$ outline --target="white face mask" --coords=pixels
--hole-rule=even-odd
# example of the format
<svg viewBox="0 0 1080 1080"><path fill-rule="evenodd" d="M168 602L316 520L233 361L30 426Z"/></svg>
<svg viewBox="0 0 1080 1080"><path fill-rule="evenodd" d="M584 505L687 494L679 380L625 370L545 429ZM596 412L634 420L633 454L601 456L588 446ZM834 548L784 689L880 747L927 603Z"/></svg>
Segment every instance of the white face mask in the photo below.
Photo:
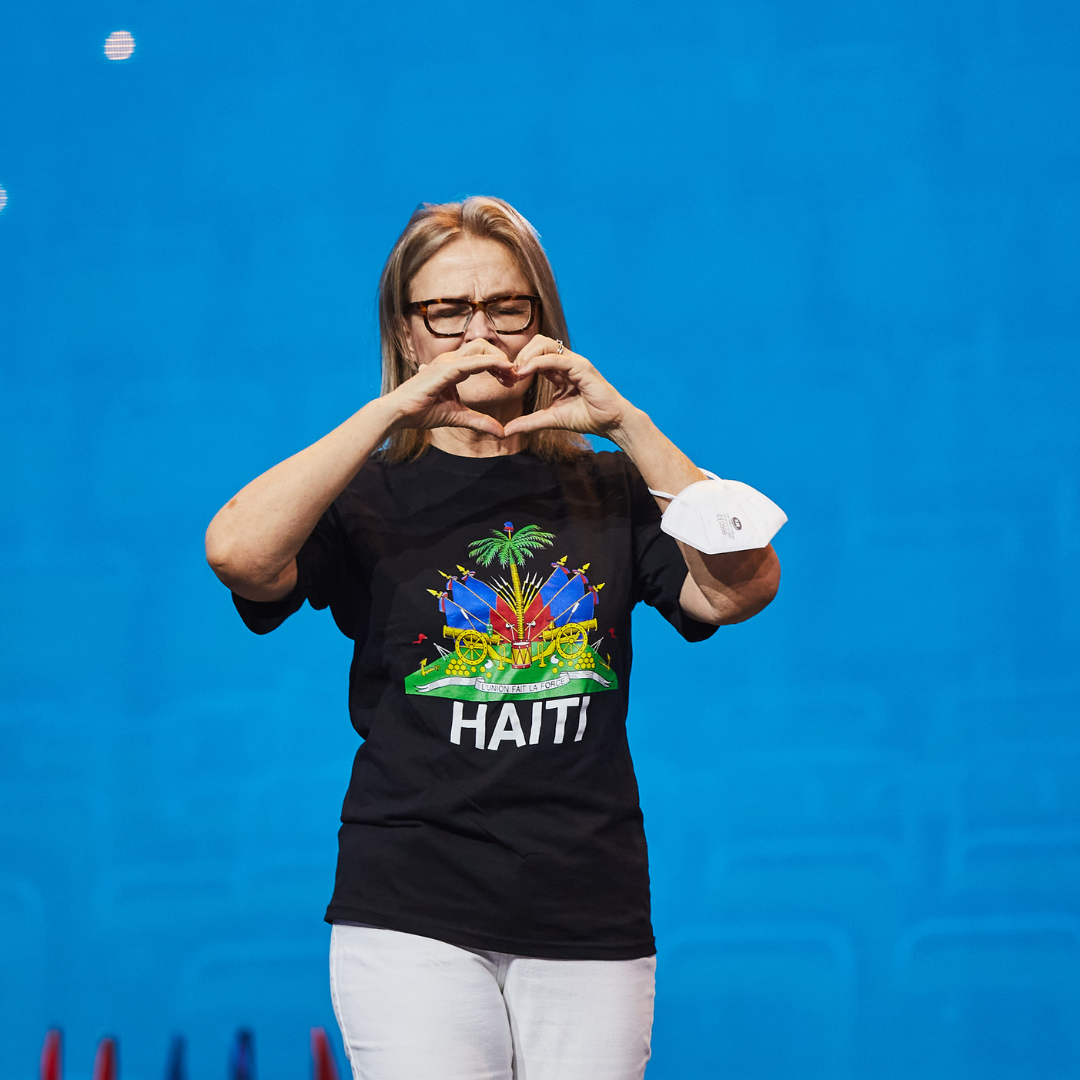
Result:
<svg viewBox="0 0 1080 1080"><path fill-rule="evenodd" d="M676 496L649 488L652 494L672 500L661 520L661 530L705 554L714 554L762 548L766 546L788 518L777 505L755 489L738 481L721 479L707 470L701 470L712 479L692 483Z"/></svg>

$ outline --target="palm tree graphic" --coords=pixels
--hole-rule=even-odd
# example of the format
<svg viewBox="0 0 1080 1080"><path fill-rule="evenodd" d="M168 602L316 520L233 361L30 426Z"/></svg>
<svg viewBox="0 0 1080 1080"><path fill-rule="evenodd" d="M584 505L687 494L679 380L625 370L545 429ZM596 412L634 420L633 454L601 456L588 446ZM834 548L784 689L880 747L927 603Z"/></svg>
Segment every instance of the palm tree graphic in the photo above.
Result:
<svg viewBox="0 0 1080 1080"><path fill-rule="evenodd" d="M544 547L552 546L555 538L553 534L544 531L535 525L527 525L515 531L513 522L505 522L502 531L492 530L491 536L472 542L469 547L469 554L479 564L486 567L497 559L501 567L509 566L513 589L511 606L517 618L518 640L525 638L524 615L532 596L525 596L518 570L537 551Z"/></svg>

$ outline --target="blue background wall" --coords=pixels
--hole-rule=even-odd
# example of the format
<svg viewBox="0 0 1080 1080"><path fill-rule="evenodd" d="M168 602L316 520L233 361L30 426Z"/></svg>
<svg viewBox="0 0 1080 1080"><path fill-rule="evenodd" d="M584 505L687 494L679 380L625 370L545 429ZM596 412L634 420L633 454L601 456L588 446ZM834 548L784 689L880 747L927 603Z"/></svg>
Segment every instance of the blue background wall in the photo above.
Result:
<svg viewBox="0 0 1080 1080"><path fill-rule="evenodd" d="M695 649L701 679L675 694L663 673L687 649L650 612L642 613L632 728L652 849L661 968L652 1078L1057 1080L1080 1072L1080 780L1078 375L1080 6L1051 0L728 0L680 5L281 3L277 0L26 0L5 12L0 179L10 198L0 217L0 555L4 592L0 763L0 1073L29 1078L46 1024L65 1025L71 1080L87 1078L97 1037L120 1034L124 1080L159 1077L171 1031L189 1035L192 1080L222 1076L230 1032L255 1025L262 1080L306 1077L307 1027L333 1024L324 975L337 814L356 742L345 715L347 645L327 618L306 610L268 640L248 635L202 560L202 529L217 507L254 474L321 435L377 390L374 288L382 260L415 204L481 192L506 196L537 224L557 268L576 344L702 464L761 486L791 515L777 542L786 573L779 600L762 616ZM104 38L120 28L136 35L130 61L105 60Z"/></svg>

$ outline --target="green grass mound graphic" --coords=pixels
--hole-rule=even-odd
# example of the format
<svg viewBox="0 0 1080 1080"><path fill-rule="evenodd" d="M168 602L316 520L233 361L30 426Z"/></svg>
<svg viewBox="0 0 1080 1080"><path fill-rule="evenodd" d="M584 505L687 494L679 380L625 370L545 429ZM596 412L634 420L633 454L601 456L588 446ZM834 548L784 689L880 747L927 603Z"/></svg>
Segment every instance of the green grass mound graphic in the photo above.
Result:
<svg viewBox="0 0 1080 1080"><path fill-rule="evenodd" d="M615 674L590 646L586 646L572 659L551 658L542 666L536 661L527 668L514 669L507 659L499 663L491 658L472 664L456 653L451 653L405 677L406 694L482 702L517 697L533 699L586 695L617 688L618 684Z"/></svg>

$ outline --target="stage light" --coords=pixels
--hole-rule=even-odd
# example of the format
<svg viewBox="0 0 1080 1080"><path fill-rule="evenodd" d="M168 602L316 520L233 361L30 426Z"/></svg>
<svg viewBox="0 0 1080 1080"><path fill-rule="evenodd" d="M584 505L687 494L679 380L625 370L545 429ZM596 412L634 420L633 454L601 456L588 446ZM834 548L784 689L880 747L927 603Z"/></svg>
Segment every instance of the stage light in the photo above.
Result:
<svg viewBox="0 0 1080 1080"><path fill-rule="evenodd" d="M8 201L8 192L0 185L0 212L2 212Z"/></svg>
<svg viewBox="0 0 1080 1080"><path fill-rule="evenodd" d="M135 48L135 40L130 32L122 30L111 33L106 40L104 48L105 55L111 60L126 60L131 56Z"/></svg>

